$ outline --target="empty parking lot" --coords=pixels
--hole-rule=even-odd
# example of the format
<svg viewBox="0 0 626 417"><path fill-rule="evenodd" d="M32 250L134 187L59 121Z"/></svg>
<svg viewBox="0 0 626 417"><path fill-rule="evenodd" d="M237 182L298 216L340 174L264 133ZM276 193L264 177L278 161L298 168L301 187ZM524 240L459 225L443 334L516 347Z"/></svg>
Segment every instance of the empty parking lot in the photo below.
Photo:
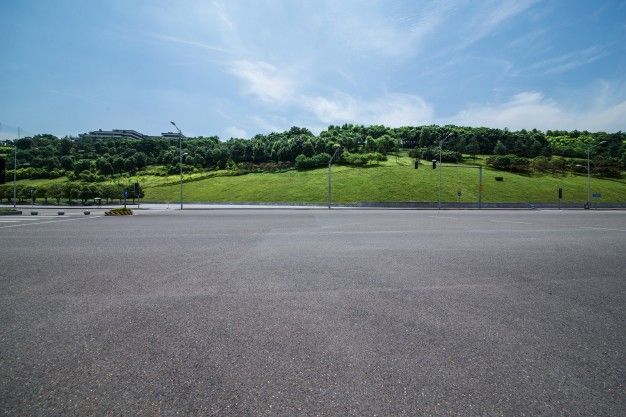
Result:
<svg viewBox="0 0 626 417"><path fill-rule="evenodd" d="M576 415L623 415L626 405L624 386L626 211L542 211L250 210L142 211L130 217L74 216L31 219L3 216L0 225L0 410L7 415Z"/></svg>

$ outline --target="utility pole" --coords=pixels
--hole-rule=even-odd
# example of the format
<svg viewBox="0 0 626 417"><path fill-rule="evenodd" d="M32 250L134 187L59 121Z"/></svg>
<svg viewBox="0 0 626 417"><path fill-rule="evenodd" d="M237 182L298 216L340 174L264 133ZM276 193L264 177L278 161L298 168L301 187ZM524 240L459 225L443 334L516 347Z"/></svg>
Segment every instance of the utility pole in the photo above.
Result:
<svg viewBox="0 0 626 417"><path fill-rule="evenodd" d="M181 131L175 123L175 122L171 121L170 123L178 130L179 144L179 156L180 178L180 210L183 210L183 164L182 141L182 133Z"/></svg>
<svg viewBox="0 0 626 417"><path fill-rule="evenodd" d="M483 189L482 180L482 173L483 175L482 169L482 165L479 165L479 180L478 199L478 208L481 209L482 207L482 193Z"/></svg>
<svg viewBox="0 0 626 417"><path fill-rule="evenodd" d="M452 133L448 133L444 139L440 140L439 145L439 177L438 198L438 208L440 211L442 202L441 203L442 197L442 146L445 141L452 135Z"/></svg>
<svg viewBox="0 0 626 417"><path fill-rule="evenodd" d="M15 140L14 143L14 157L13 188L13 207L16 208L16 179L17 157L17 140ZM18 141L20 138L20 129L18 126L17 130L18 136Z"/></svg>
<svg viewBox="0 0 626 417"><path fill-rule="evenodd" d="M587 201L585 207L585 209L590 209L591 194L590 179L590 154L592 147L592 145L588 145L587 150L587 165L586 170L587 168ZM606 143L606 141L602 141L594 145L597 147ZM574 166L579 168L583 168L583 166L578 164Z"/></svg>
<svg viewBox="0 0 626 417"><path fill-rule="evenodd" d="M590 155L591 147L588 147L587 150L587 207L590 208L591 193L590 186Z"/></svg>
<svg viewBox="0 0 626 417"><path fill-rule="evenodd" d="M332 175L331 168L332 162L335 158L337 155L342 149L340 146L339 148L337 148L332 156L329 160L328 165L328 207L329 211L331 209L332 199Z"/></svg>

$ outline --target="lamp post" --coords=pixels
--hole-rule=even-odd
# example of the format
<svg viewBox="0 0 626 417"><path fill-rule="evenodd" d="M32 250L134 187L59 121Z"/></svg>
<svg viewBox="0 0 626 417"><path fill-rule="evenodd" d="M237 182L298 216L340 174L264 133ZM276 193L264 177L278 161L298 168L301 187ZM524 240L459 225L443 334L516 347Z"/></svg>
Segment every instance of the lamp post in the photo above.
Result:
<svg viewBox="0 0 626 417"><path fill-rule="evenodd" d="M178 130L179 142L179 155L180 177L180 209L183 210L183 164L182 141L182 133L181 131L175 123L174 121L169 122Z"/></svg>
<svg viewBox="0 0 626 417"><path fill-rule="evenodd" d="M336 158L337 154L343 149L339 146L335 151L334 153L329 160L328 165L328 207L329 211L331 209L332 197L332 190L331 169L332 161Z"/></svg>
<svg viewBox="0 0 626 417"><path fill-rule="evenodd" d="M586 166L587 172L587 199L586 206L585 208L589 209L590 207L591 196L590 183L590 154L592 146L588 146L586 151L587 153L587 168ZM606 141L601 141L595 146L600 145L602 145L606 143ZM581 165L577 164L576 167L584 167Z"/></svg>
<svg viewBox="0 0 626 417"><path fill-rule="evenodd" d="M17 158L17 140L15 140L14 143L14 160L13 181L13 207L15 210L16 206L16 180ZM18 136L18 141L20 138L20 130L19 126L17 130Z"/></svg>
<svg viewBox="0 0 626 417"><path fill-rule="evenodd" d="M439 211L441 209L442 189L442 146L445 141L452 135L452 133L448 133L445 138L439 141L439 177L438 198L438 207Z"/></svg>

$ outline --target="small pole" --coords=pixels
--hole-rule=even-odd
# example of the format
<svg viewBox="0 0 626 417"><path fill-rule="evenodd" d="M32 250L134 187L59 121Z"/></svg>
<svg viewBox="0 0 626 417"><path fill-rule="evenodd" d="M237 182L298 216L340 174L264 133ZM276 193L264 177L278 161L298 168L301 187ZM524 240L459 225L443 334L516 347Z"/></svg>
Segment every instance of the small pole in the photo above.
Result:
<svg viewBox="0 0 626 417"><path fill-rule="evenodd" d="M180 130L176 125L176 127L179 131L179 154L180 176L180 210L183 210L183 164L182 143L182 134Z"/></svg>
<svg viewBox="0 0 626 417"><path fill-rule="evenodd" d="M481 209L482 207L482 187L483 189L482 180L482 165L479 165L479 180L478 199L478 208Z"/></svg>
<svg viewBox="0 0 626 417"><path fill-rule="evenodd" d="M332 191L331 168L332 162L337 155L342 149L341 147L342 146L338 147L330 158L328 164L328 207L329 211L331 209L332 199Z"/></svg>
<svg viewBox="0 0 626 417"><path fill-rule="evenodd" d="M331 160L329 160L328 167L328 208L330 211L331 207L332 198L332 194L331 167Z"/></svg>
<svg viewBox="0 0 626 417"><path fill-rule="evenodd" d="M587 185L588 185L587 190L587 208L590 208L591 193L590 190L590 152L591 148L589 146L587 149L587 180L588 178Z"/></svg>
<svg viewBox="0 0 626 417"><path fill-rule="evenodd" d="M439 177L438 198L438 208L440 211L441 207L441 203L442 183L442 147L443 141L444 140L440 141L439 158Z"/></svg>
<svg viewBox="0 0 626 417"><path fill-rule="evenodd" d="M13 207L16 208L16 179L17 159L17 141L14 141L14 163L13 184ZM18 141L20 138L20 130L19 126L17 130L18 136Z"/></svg>

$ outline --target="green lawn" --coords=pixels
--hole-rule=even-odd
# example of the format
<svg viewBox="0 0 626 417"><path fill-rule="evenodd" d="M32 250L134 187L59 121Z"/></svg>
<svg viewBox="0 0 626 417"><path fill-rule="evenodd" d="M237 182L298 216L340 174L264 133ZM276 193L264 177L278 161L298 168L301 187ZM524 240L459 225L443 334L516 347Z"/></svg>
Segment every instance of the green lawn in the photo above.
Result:
<svg viewBox="0 0 626 417"><path fill-rule="evenodd" d="M377 167L355 168L340 166L333 167L333 201L343 203L370 201L436 201L440 169L433 170L430 164L423 162L416 171L409 157L391 158ZM184 186L185 201L196 202L206 201L217 202L325 202L327 197L327 168L308 171L291 171L280 173L269 173L251 174L235 177L218 177L189 183ZM559 186L564 189L564 202L582 202L586 200L586 176L576 175L555 176L546 174L528 176L483 169L483 202L549 202L556 201ZM478 184L478 168L444 167L442 171L442 200L447 201L458 201L457 191L461 191L460 201L469 202L477 200ZM592 179L592 191L601 193L603 202L626 202L626 180ZM146 189L146 201L178 201L178 185L150 187ZM505 177L503 182L495 182L495 176Z"/></svg>
<svg viewBox="0 0 626 417"><path fill-rule="evenodd" d="M457 191L461 191L460 201L472 202L477 200L478 182L478 169L447 166L442 169L433 170L429 162L423 162L415 171L411 157L391 158L375 167L355 168L340 166L333 167L333 201L340 203L365 202L436 201L439 176L441 171L443 183L442 195L443 201L458 201ZM322 203L326 201L328 180L326 168L307 171L291 170L279 173L257 173L238 176L214 176L225 175L225 171L185 175L184 200L190 202L267 202ZM558 188L564 188L564 202L585 202L587 180L585 175L567 175L557 176L548 174L521 175L483 168L483 202L556 202ZM179 194L178 175L163 177L146 175L138 175L121 181L130 183L136 180L142 183L146 194L145 202L176 202ZM602 193L601 202L626 202L626 180L600 179L592 178L592 192ZM26 180L19 183L34 184L46 180ZM495 176L505 177L503 182L495 182Z"/></svg>

